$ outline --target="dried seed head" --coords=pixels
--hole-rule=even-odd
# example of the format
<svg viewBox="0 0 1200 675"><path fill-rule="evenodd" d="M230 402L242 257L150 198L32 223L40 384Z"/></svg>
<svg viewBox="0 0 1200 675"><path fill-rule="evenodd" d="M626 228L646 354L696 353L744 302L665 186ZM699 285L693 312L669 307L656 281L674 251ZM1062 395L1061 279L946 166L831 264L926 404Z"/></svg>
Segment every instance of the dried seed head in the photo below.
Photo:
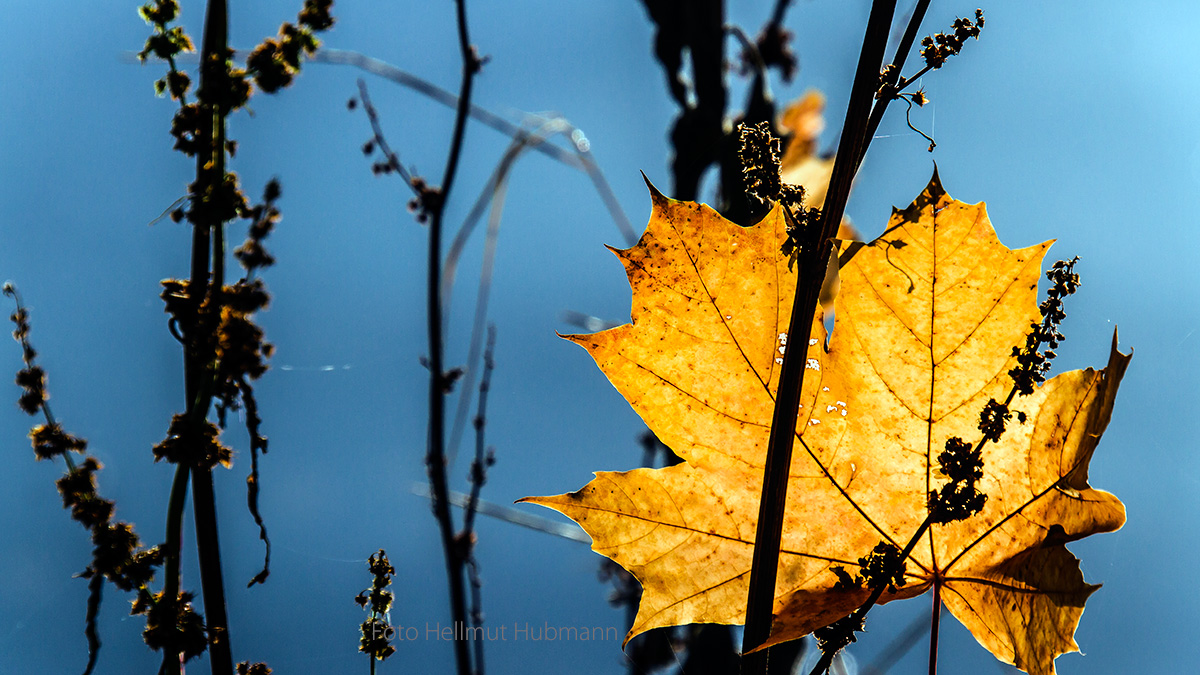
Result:
<svg viewBox="0 0 1200 675"><path fill-rule="evenodd" d="M782 189L780 174L780 140L771 134L769 122L762 122L752 125L744 124L740 125L740 137L739 159L741 163L746 194L749 200L761 206L765 206L779 199Z"/></svg>

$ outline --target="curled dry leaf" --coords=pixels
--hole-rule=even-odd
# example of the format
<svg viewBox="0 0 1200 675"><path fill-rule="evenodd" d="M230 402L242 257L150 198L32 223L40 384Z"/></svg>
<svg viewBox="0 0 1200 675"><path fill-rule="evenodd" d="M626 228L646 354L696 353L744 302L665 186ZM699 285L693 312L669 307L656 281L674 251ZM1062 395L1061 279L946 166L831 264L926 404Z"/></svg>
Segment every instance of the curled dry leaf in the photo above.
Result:
<svg viewBox="0 0 1200 675"><path fill-rule="evenodd" d="M806 191L805 205L810 208L822 209L835 162L834 156L824 157L819 154L819 136L825 125L823 114L826 97L818 90L812 89L787 106L779 119L779 127L788 134L787 145L780 163L781 182L803 186ZM836 259L831 256L820 294L820 303L828 311L832 310L840 284ZM862 238L847 218L839 224L838 238L849 240Z"/></svg>
<svg viewBox="0 0 1200 675"><path fill-rule="evenodd" d="M781 179L784 183L803 185L807 191L807 206L815 208L821 208L826 194L834 163L834 157L821 157L818 152L818 138L825 125L823 114L825 103L825 96L819 90L809 90L802 96L788 105L778 120L780 128L791 135L780 163Z"/></svg>
<svg viewBox="0 0 1200 675"><path fill-rule="evenodd" d="M785 336L796 280L780 250L786 230L778 207L756 226L741 229L704 205L673 201L652 190L654 212L639 245L616 253L624 263L633 290L632 323L590 335L566 336L586 349L653 432L686 462L669 468L600 473L576 493L523 500L554 508L575 520L593 537L593 549L631 571L645 589L629 638L653 628L693 623L743 624L768 435L783 350L806 349L808 358L784 525L771 644L798 638L851 612L869 595L866 589L841 590L833 566L856 574L859 560L882 540L902 548L927 515L926 495L945 482L937 473L936 456L949 438L978 439L979 412L991 397L1002 401L1010 388L1011 347L1022 344L1030 324L1038 320L1037 291L1041 262L1049 242L1013 251L1000 244L982 206L951 200L935 176L913 205L894 212L884 235L870 243L840 243L842 285L834 332L827 348L820 311L814 318L811 345L791 345ZM1116 391L1130 357L1117 352L1115 336L1107 368L1063 373L1012 405L1028 417L983 450L985 509L967 521L931 527L909 556L904 585L883 594L883 602L920 595L938 583L946 607L999 659L1032 673L1053 673L1055 656L1078 649L1072 637L1087 598L1098 586L1087 584L1066 542L1122 527L1125 509L1116 497L1088 485L1088 464L1110 417Z"/></svg>

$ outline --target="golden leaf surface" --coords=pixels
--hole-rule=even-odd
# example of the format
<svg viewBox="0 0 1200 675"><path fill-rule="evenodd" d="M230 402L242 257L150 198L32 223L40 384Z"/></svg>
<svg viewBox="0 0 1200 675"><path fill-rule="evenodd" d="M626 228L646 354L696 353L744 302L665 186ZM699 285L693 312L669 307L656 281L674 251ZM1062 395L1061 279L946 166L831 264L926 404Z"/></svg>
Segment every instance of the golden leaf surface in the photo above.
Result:
<svg viewBox="0 0 1200 675"><path fill-rule="evenodd" d="M784 349L806 348L808 360L790 476L770 644L798 638L849 613L867 598L867 589L839 590L832 566L858 573L858 560L882 540L903 548L927 516L927 494L947 481L938 474L937 455L950 437L979 440L979 414L988 399L1004 400L1011 387L1012 347L1023 344L1031 323L1039 321L1037 289L1046 243L1013 251L1000 244L983 206L951 200L935 176L913 205L894 212L884 235L869 244L840 242L842 286L829 348L819 311L809 345L789 344L786 335L796 280L779 248L787 235L778 207L754 227L740 228L706 206L670 200L652 190L653 210L647 231L635 247L618 252L633 288L632 323L594 334L565 336L588 350L607 377L653 430L685 462L668 468L599 473L586 487L565 495L524 499L563 512L591 535L594 550L622 565L644 585L641 605L627 639L653 628L693 623L742 624L744 617L769 428ZM1087 584L1066 542L1123 526L1123 503L1087 483L1089 461L1109 420L1116 391L1130 357L1117 352L1115 334L1108 367L1059 374L1009 407L1028 416L1022 424L1014 417L1001 441L983 445L985 508L961 523L931 526L906 561L905 585L883 595L882 602L920 595L937 583L946 606L997 658L1032 673L1053 673L1055 656L1078 649L1073 636L1086 599L1098 586Z"/></svg>

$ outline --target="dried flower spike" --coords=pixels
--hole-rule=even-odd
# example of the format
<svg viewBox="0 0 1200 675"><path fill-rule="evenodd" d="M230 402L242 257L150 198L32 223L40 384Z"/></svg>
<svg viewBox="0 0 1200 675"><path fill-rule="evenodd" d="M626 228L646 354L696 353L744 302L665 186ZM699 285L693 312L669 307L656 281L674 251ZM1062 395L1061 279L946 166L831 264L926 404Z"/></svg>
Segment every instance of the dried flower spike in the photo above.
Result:
<svg viewBox="0 0 1200 675"><path fill-rule="evenodd" d="M1005 429L1005 423L1013 416L1006 405L998 402L994 399L990 399L981 412L979 427L985 438L993 442L999 441Z"/></svg>
<svg viewBox="0 0 1200 675"><path fill-rule="evenodd" d="M938 455L939 473L950 478L950 482L943 486L940 491L930 491L929 496L929 517L931 522L943 524L963 520L972 516L981 511L987 499L986 495L977 489L976 484L982 477L982 461L980 449L981 445L974 447L957 437L946 440L945 450Z"/></svg>
<svg viewBox="0 0 1200 675"><path fill-rule="evenodd" d="M816 640L818 648L829 660L848 645L856 641L855 633L864 631L863 619L855 613L847 616L825 627L814 630L813 635Z"/></svg>
<svg viewBox="0 0 1200 675"><path fill-rule="evenodd" d="M361 624L361 635L359 651L367 653L371 658L382 661L394 653L396 649L389 644L394 631L386 619L393 599L392 593L387 589L396 570L390 563L384 550L380 549L376 554L372 554L368 560L368 566L373 576L372 588L362 591L355 599L357 604L370 612L368 619Z"/></svg>
<svg viewBox="0 0 1200 675"><path fill-rule="evenodd" d="M858 562L862 569L860 583L873 590L885 586L889 591L895 593L896 587L905 585L905 578L906 566L899 548L890 543L880 541L867 556L860 558Z"/></svg>
<svg viewBox="0 0 1200 675"><path fill-rule="evenodd" d="M1052 360L1057 354L1053 351L1065 337L1057 328L1065 318L1063 298L1076 292L1080 284L1079 275L1073 271L1078 260L1078 256L1069 261L1058 260L1045 275L1053 283L1047 294L1047 298L1039 307L1042 318L1041 324L1032 324L1024 347L1013 347L1011 355L1017 359L1018 365L1009 371L1019 394L1024 396L1032 393L1035 386L1045 381ZM1046 343L1051 348L1039 352L1042 343Z"/></svg>
<svg viewBox="0 0 1200 675"><path fill-rule="evenodd" d="M782 188L780 176L780 140L771 133L769 122L761 122L752 125L744 124L740 125L740 138L739 159L741 163L746 197L761 206L765 206L779 199Z"/></svg>
<svg viewBox="0 0 1200 675"><path fill-rule="evenodd" d="M941 67L949 57L959 53L968 37L978 39L981 30L984 25L983 9L976 9L974 23L969 19L958 18L952 23L952 34L939 33L923 38L921 54L929 68L937 69Z"/></svg>

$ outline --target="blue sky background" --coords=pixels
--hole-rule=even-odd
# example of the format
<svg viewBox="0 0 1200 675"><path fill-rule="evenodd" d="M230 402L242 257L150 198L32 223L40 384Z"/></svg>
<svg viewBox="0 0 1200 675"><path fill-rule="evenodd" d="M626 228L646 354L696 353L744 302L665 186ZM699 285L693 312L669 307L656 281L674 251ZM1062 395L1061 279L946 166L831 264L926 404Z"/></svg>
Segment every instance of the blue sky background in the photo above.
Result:
<svg viewBox="0 0 1200 675"><path fill-rule="evenodd" d="M1122 531L1071 544L1089 581L1106 585L1090 599L1076 638L1085 654L1060 657L1059 673L1192 672L1200 652L1189 627L1200 621L1195 583L1197 509L1198 257L1194 241L1200 161L1196 116L1200 95L1200 6L1182 2L998 3L989 4L983 38L922 82L933 103L912 117L939 142L935 154L903 125L902 107L888 114L861 172L847 212L867 237L881 232L892 205L905 206L926 186L935 159L949 194L968 202L985 201L1002 242L1015 248L1057 237L1053 258L1080 256L1084 287L1071 299L1056 371L1105 364L1113 327L1136 352L1091 471L1091 482L1125 501L1130 519ZM272 449L262 464L262 509L276 548L268 584L244 589L262 561L257 531L244 506L247 460L215 475L235 658L267 661L279 672L366 672L366 657L357 653L358 592L369 584L365 557L383 546L398 569L393 623L422 627L422 640L402 644L380 672L450 672L449 643L424 639L424 625L448 621L442 554L427 505L410 490L424 480L424 230L404 209L409 195L395 178L376 178L358 148L370 137L366 117L345 109L360 73L346 66L311 64L291 91L259 97L230 123L241 150L233 166L255 198L271 175L282 179L284 220L268 244L280 262L264 274L275 299L260 321L279 351L257 391ZM171 102L153 97L152 84L165 68L128 61L149 33L132 2L69 2L50 13L42 4L10 3L0 45L0 278L17 282L33 312L33 340L49 373L54 410L105 464L99 488L150 543L160 541L172 467L152 464L150 451L183 403L180 348L167 332L157 282L187 273L189 232L169 221L146 225L185 192L194 164L170 149ZM624 243L584 175L532 153L514 171L500 239L490 314L500 331L487 435L498 454L484 496L495 503L576 489L596 470L625 470L639 463L641 422L580 349L556 337L566 309L624 322L630 291L618 262L602 245ZM639 2L471 2L471 39L491 58L477 84L475 102L496 112L558 110L582 130L635 227L644 227L650 204L639 172L669 188L667 132L676 112L651 51L652 29ZM0 409L1 495L5 539L0 554L0 672L81 670L87 656L82 631L87 582L71 578L91 559L85 531L64 512L53 484L62 465L33 462L14 385ZM478 549L488 624L627 626L595 575L600 559L585 545L483 518ZM364 52L453 90L459 79L451 3L339 2L327 46ZM845 106L869 2L798 0L787 15L802 68L793 84L772 83L781 102L816 86L830 100L823 146L832 147ZM404 162L440 177L453 112L380 78L366 78L388 134ZM618 642L489 642L491 672L622 672ZM107 587L100 628L105 644L97 673L153 672L159 660L141 642L142 619L126 617L129 599ZM500 133L472 124L448 222L456 228L508 142ZM232 3L232 43L248 48L295 16L299 0ZM448 362L464 360L483 241L476 237L463 260L450 321ZM929 608L927 598L878 608L853 652L861 664ZM1007 672L950 619L940 638L944 671ZM730 0L727 17L754 35L769 14L770 3ZM976 6L937 1L923 31L936 32ZM184 2L183 23L198 41L202 3ZM893 672L925 672L923 642ZM20 368L19 348L0 346L0 373ZM193 552L184 561L184 586L199 591ZM235 424L225 436L237 450L248 446ZM466 461L452 470L457 489L466 489Z"/></svg>

